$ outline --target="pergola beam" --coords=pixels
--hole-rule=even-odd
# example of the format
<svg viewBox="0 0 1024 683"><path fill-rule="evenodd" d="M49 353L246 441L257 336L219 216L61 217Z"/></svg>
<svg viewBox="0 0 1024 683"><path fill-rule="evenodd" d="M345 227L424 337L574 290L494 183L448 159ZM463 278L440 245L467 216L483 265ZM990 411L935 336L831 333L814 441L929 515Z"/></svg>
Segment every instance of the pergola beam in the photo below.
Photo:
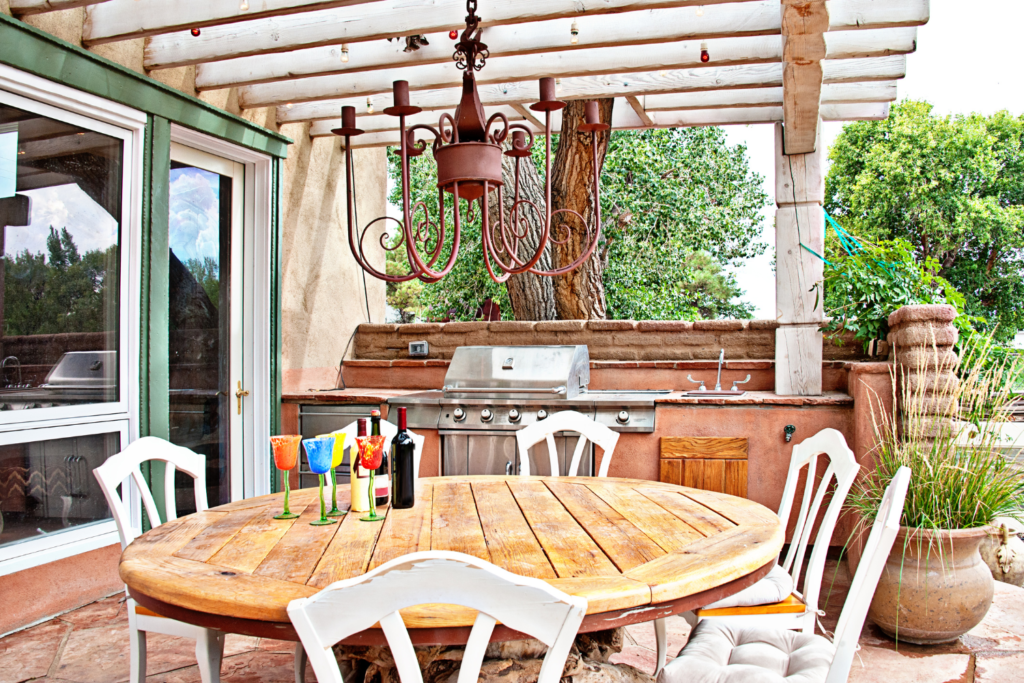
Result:
<svg viewBox="0 0 1024 683"><path fill-rule="evenodd" d="M742 89L782 87L782 66L776 63L759 65L641 73L562 79L557 96L563 100L623 96L643 96L678 93L710 93ZM888 82L904 77L906 69L906 56L894 56L883 58L827 61L823 64L824 82L849 85L851 89L867 87L869 82ZM367 97L333 99L278 107L277 120L283 123L340 117L340 106L350 105L356 107L357 114L367 114ZM522 82L480 86L479 91L484 106L535 103L539 95L537 82ZM436 90L416 91L411 92L411 103L426 110L455 109L462 91L456 87ZM368 97L377 112L392 104L390 92Z"/></svg>
<svg viewBox="0 0 1024 683"><path fill-rule="evenodd" d="M87 10L82 40L87 45L107 43L214 26L307 12L369 3L374 0L254 0L247 11L240 10L240 0L204 0L200 2L169 2L165 0L97 0L105 4ZM12 0L12 8L16 2L26 4L39 4L44 0ZM79 5L94 3L78 2Z"/></svg>
<svg viewBox="0 0 1024 683"><path fill-rule="evenodd" d="M646 112L665 111L679 111L701 109L756 107L783 107L783 87L774 87L656 95L648 95L643 99ZM822 89L821 105L872 102L891 102L897 99L897 86L895 81L875 83L849 83L825 84Z"/></svg>
<svg viewBox="0 0 1024 683"><path fill-rule="evenodd" d="M646 114L651 121L650 125L643 123L634 109L616 106L613 116L613 128L617 130L636 129L763 124L781 122L783 114L783 107L761 107L738 109L715 109L674 112L653 112ZM871 103L824 105L821 110L824 121L880 120L889 116L889 102ZM377 128L363 135L352 138L352 148L399 146L397 119L393 118L391 122L381 120L379 125L389 127ZM337 127L337 122L317 121L310 126L310 136L315 138L333 136L331 129ZM419 130L416 138L432 142L434 138L428 133ZM553 131L557 133L560 129L560 121L553 120ZM436 117L432 124L436 125Z"/></svg>
<svg viewBox="0 0 1024 683"><path fill-rule="evenodd" d="M750 65L777 62L782 58L782 40L775 36L728 38L706 41L712 57L712 64L701 63L701 42L688 41L659 45L625 46L491 59L478 78L478 84L509 84L549 76L563 78L685 69L706 70L735 65ZM322 76L242 87L239 91L239 102L244 109L341 97L366 97L389 91L394 80L408 80L414 90L459 87L462 81L462 73L452 62L340 75ZM891 54L895 48L881 45L873 32L863 32L870 37L862 46L850 40L839 42L841 59L851 52L866 54L872 47L879 50L879 56ZM894 43L909 52L917 44L911 29L885 29L909 35Z"/></svg>
<svg viewBox="0 0 1024 683"><path fill-rule="evenodd" d="M827 49L825 35L829 27L829 17L825 0L781 0L783 57L783 72L785 139L786 154L806 154L814 151L818 133L819 110L823 80L822 62L826 57Z"/></svg>
<svg viewBox="0 0 1024 683"><path fill-rule="evenodd" d="M627 45L635 45L744 36L779 35L780 25L777 0L767 0L740 4L708 6L701 17L697 17L691 8L671 8L612 15L583 16L577 20L580 32L578 45L571 45L565 19L488 27L482 35L492 59L508 56L580 50ZM452 62L453 42L446 34L430 34L430 44L409 53L403 52L404 42L373 41L351 45L349 62L342 63L338 45L296 50L288 53L251 56L200 65L197 70L196 87L203 90L288 80L302 77L358 73L363 71Z"/></svg>
<svg viewBox="0 0 1024 683"><path fill-rule="evenodd" d="M110 0L10 0L9 5L12 13L17 16L21 16L63 10L104 3Z"/></svg>
<svg viewBox="0 0 1024 683"><path fill-rule="evenodd" d="M298 48L361 42L415 34L434 34L464 28L466 9L464 0L436 0L417 6L407 0L381 0L361 6L357 12L344 7L235 23L228 26L211 26L196 38L185 30L151 38L146 48L144 63L147 69L168 68L258 54L287 52ZM698 5L706 6L705 12L713 5L746 0L603 0L594 7L585 7L577 0L517 0L513 2L493 3L481 12L483 27L558 19L578 19L584 15L604 14Z"/></svg>

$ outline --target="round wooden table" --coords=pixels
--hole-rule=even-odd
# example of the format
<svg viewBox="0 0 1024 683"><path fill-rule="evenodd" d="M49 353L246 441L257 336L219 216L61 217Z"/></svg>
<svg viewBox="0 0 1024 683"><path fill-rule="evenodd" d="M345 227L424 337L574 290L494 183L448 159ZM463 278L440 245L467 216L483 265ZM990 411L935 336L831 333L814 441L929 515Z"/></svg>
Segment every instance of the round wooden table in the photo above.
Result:
<svg viewBox="0 0 1024 683"><path fill-rule="evenodd" d="M302 516L286 521L273 519L281 510L282 494L239 501L168 522L137 538L121 555L120 574L138 604L163 616L232 633L297 641L285 610L290 600L311 595L335 581L360 575L396 557L428 549L457 551L483 558L514 573L541 578L565 592L587 598L590 607L580 632L602 630L664 617L697 608L742 590L764 576L772 567L785 539L779 517L757 503L731 496L649 481L604 478L494 477L435 477L417 481L417 506L407 510L388 510L384 522L360 522L363 513L349 513L336 525L317 527L308 523L320 517L317 489L303 489L291 493L291 509ZM401 612L416 644L465 643L476 612L447 605L423 605ZM376 627L343 642L354 645L384 644L383 633ZM523 639L522 635L503 627L495 629L495 640ZM348 488L339 486L339 508L348 509Z"/></svg>

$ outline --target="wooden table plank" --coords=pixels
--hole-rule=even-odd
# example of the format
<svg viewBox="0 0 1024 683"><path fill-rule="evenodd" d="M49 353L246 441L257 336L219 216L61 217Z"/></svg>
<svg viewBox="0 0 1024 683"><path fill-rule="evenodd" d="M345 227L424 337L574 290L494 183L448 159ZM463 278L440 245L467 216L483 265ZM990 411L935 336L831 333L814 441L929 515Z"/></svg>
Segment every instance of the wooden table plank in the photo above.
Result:
<svg viewBox="0 0 1024 683"><path fill-rule="evenodd" d="M211 511L197 513L162 524L136 539L132 544L137 549L151 555L157 555L174 554L191 542L204 531L225 517L226 513Z"/></svg>
<svg viewBox="0 0 1024 683"><path fill-rule="evenodd" d="M707 507L687 497L681 491L667 491L663 489L639 488L638 492L654 501L662 507L678 517L706 537L719 533L735 526L733 522Z"/></svg>
<svg viewBox="0 0 1024 683"><path fill-rule="evenodd" d="M713 510L722 516L737 524L749 523L768 524L781 524L777 515L763 506L748 500L735 497L727 494L700 490L686 490L681 493L696 502Z"/></svg>
<svg viewBox="0 0 1024 683"><path fill-rule="evenodd" d="M743 525L734 527L715 536L692 543L685 551L673 552L623 574L627 578L647 583L651 587L653 603L667 602L683 595L691 595L718 587L755 571L776 558L783 545L784 535L780 525L768 526Z"/></svg>
<svg viewBox="0 0 1024 683"><path fill-rule="evenodd" d="M209 563L234 569L246 573L253 573L298 520L278 520L273 518L280 512L272 507L268 506L262 509L208 560ZM304 510L291 506L292 510L301 515L305 514ZM316 516L319 518L319 509ZM311 505L306 509L315 507Z"/></svg>
<svg viewBox="0 0 1024 683"><path fill-rule="evenodd" d="M319 505L309 505L273 548L253 573L257 575L295 583L306 584L339 528L338 524L326 526L314 526L309 523L320 519ZM339 489L339 508L347 509L347 499L345 506L341 505Z"/></svg>
<svg viewBox="0 0 1024 683"><path fill-rule="evenodd" d="M588 483L587 487L596 494L665 550L670 552L684 549L693 542L705 538L698 531L650 499L640 494L633 487L623 487L605 483Z"/></svg>
<svg viewBox="0 0 1024 683"><path fill-rule="evenodd" d="M606 576L617 576L621 574L614 564L539 478L509 479L508 485L559 578Z"/></svg>
<svg viewBox="0 0 1024 683"><path fill-rule="evenodd" d="M174 555L183 559L204 562L208 560L218 551L244 526L263 510L262 506L227 513L175 553Z"/></svg>
<svg viewBox="0 0 1024 683"><path fill-rule="evenodd" d="M460 552L490 561L490 556L476 507L470 483L465 481L441 481L435 481L433 488L431 543L431 549Z"/></svg>
<svg viewBox="0 0 1024 683"><path fill-rule="evenodd" d="M384 523L367 569L371 570L393 559L405 554L431 549L431 528L433 485L430 481L419 480L416 484L416 501L413 508L402 510L391 509Z"/></svg>
<svg viewBox="0 0 1024 683"><path fill-rule="evenodd" d="M530 526L505 482L478 482L471 486L492 563L516 574L544 579L556 579L556 574Z"/></svg>
<svg viewBox="0 0 1024 683"><path fill-rule="evenodd" d="M546 485L570 513L622 572L641 565L665 554L663 549L618 512L583 484L547 480Z"/></svg>
<svg viewBox="0 0 1024 683"><path fill-rule="evenodd" d="M359 519L369 513L351 512L340 521L340 527L318 563L306 585L321 589L336 581L358 576L366 572L376 542L384 522L364 522ZM386 514L387 508L379 511Z"/></svg>

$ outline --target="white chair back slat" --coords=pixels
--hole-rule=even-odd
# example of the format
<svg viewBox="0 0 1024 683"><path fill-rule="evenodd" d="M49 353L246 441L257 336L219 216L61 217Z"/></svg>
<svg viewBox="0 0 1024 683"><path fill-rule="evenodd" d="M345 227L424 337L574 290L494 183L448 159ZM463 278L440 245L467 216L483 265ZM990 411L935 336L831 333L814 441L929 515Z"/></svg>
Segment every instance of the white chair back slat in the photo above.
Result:
<svg viewBox="0 0 1024 683"><path fill-rule="evenodd" d="M112 456L102 465L93 471L115 520L123 549L135 539L141 531L133 525L127 501L131 495L126 482L133 480L153 528L161 524L161 517L149 486L141 470L141 463L155 460L165 462L165 522L176 518L174 475L176 469L192 476L197 510L202 511L207 508L205 461L203 456L155 437L144 437L133 442L119 453ZM122 492L119 496L117 489L120 485Z"/></svg>
<svg viewBox="0 0 1024 683"><path fill-rule="evenodd" d="M833 429L826 429L794 446L779 516L786 525L793 508L793 500L802 469L807 468L804 492L790 546L782 566L791 575L795 587L799 586L808 547L813 542L802 591L798 590L807 608L808 613L816 613L827 550L846 499L859 471L860 467L841 433ZM827 456L828 462L820 482L816 482L817 462L821 455ZM815 534L814 525L826 497L831 491L831 497Z"/></svg>
<svg viewBox="0 0 1024 683"><path fill-rule="evenodd" d="M850 670L857 651L860 636L875 589L900 528L900 523L911 476L911 469L902 466L896 473L885 492L878 512L865 545L834 635L835 654L826 679L826 683L845 683L848 679Z"/></svg>
<svg viewBox="0 0 1024 683"><path fill-rule="evenodd" d="M341 675L331 649L332 644L381 622L403 683L423 683L413 647L398 610L426 603L452 604L473 608L487 617L475 622L459 676L460 683L476 680L495 621L539 640L549 646L538 683L557 683L570 648L586 611L587 600L565 594L540 580L512 574L485 561L464 554L444 551L430 551L407 555L391 561L364 575L330 585L315 595L289 603L288 612L319 681L341 682Z"/></svg>
<svg viewBox="0 0 1024 683"><path fill-rule="evenodd" d="M577 476L587 441L592 442L604 451L598 477L606 477L619 436L615 431L575 411L561 411L517 431L516 436L520 462L520 475L531 476L529 449L544 440L547 444L551 476L562 476L554 435L559 432L574 432L580 435L573 455L567 469L566 476Z"/></svg>

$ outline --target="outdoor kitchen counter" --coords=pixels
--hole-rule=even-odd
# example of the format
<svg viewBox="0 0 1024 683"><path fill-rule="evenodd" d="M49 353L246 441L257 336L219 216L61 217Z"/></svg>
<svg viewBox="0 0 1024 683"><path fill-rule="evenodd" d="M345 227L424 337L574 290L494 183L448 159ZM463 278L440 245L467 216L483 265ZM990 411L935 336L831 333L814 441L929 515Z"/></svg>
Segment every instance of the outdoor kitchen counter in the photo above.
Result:
<svg viewBox="0 0 1024 683"><path fill-rule="evenodd" d="M774 405L797 406L845 406L853 404L853 398L848 394L837 392L827 392L819 396L783 396L767 391L751 391L737 397L707 396L708 397L688 395L682 391L675 391L670 393L659 395L654 398L655 404L696 405ZM284 394L283 402L304 404L319 403L342 404L384 404L390 398L423 392L424 389L347 388L331 390L310 390Z"/></svg>

